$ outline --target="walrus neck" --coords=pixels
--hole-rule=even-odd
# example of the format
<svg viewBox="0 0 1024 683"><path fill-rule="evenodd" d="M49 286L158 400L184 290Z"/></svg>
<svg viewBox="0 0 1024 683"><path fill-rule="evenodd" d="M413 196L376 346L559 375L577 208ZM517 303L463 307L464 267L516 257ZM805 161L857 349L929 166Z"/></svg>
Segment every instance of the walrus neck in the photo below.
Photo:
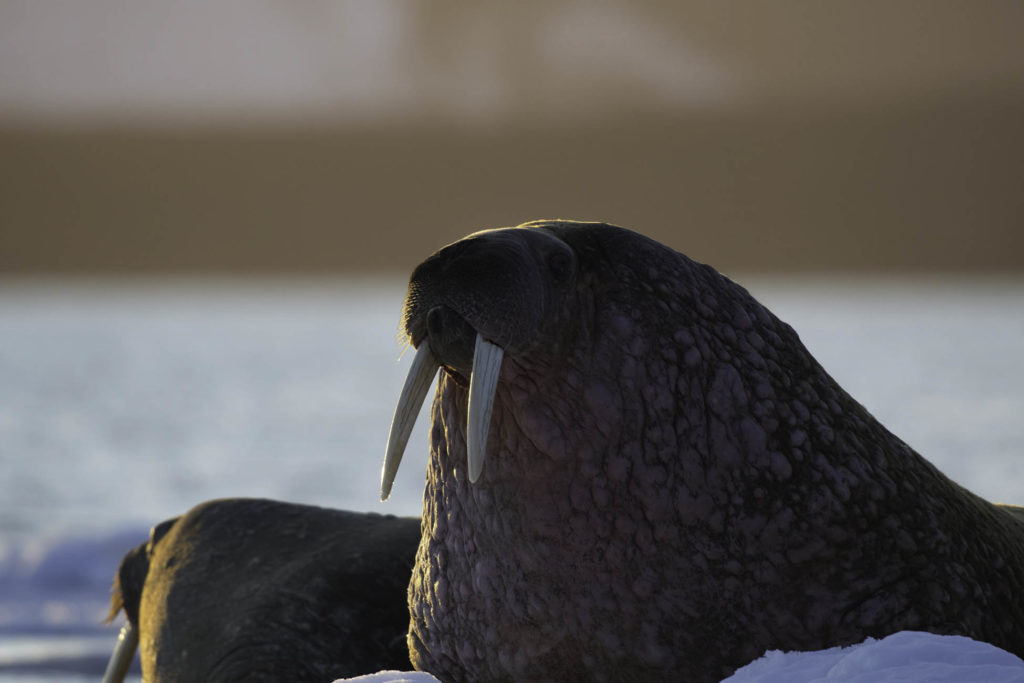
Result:
<svg viewBox="0 0 1024 683"><path fill-rule="evenodd" d="M608 581L581 585L579 574L594 575L584 565L608 563L621 570L625 558L602 558L594 541L589 519L573 509L572 482L566 476L582 465L557 443L561 433L540 408L534 413L518 411L514 418L506 408L517 398L509 392L528 390L512 381L499 385L486 462L480 478L472 484L466 474L465 426L467 389L442 374L432 411L431 451L425 488L421 543L409 590L411 615L410 644L414 665L450 680L504 680L509 670L519 671L517 680L598 680L589 671L586 654L569 652L579 645L579 634L594 630L594 624L581 622L598 618L583 611L570 615L544 597L547 590L570 597L571 604L587 604L591 591L609 590L615 571L608 571ZM599 620L607 625L615 624L610 612ZM613 531L607 522L602 530L611 537ZM527 596L530 586L544 588ZM552 559L560 569L551 571ZM586 504L578 494L575 502Z"/></svg>

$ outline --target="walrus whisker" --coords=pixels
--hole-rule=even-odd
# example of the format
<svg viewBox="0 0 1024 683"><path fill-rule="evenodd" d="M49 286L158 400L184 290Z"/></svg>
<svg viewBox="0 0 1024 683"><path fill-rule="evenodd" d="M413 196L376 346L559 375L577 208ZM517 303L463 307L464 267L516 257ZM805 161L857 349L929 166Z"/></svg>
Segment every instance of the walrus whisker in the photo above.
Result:
<svg viewBox="0 0 1024 683"><path fill-rule="evenodd" d="M395 477L416 420L431 384L440 366L429 348L429 344L424 341L417 351L397 404L390 431L381 477L381 500L385 501L390 495Z"/></svg>
<svg viewBox="0 0 1024 683"><path fill-rule="evenodd" d="M502 348L486 340L478 333L476 338L468 401L467 442L468 475L471 482L476 482L482 471L486 454L486 445L493 406L494 397L503 356Z"/></svg>

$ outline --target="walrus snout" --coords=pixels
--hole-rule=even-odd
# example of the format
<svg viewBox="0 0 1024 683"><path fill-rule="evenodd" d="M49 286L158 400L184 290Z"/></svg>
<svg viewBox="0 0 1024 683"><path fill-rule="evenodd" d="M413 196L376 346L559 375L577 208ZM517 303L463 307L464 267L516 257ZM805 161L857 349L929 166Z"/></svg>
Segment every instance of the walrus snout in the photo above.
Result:
<svg viewBox="0 0 1024 683"><path fill-rule="evenodd" d="M575 274L577 262L574 250L551 230L554 224L541 222L515 228L481 231L442 248L419 265L411 275L403 314L405 331L418 351L395 410L382 472L381 499L387 498L419 409L440 365L454 371L457 380L469 379L466 432L468 480L476 482L483 468L494 398L504 354L532 351L541 331Z"/></svg>
<svg viewBox="0 0 1024 683"><path fill-rule="evenodd" d="M405 332L417 348L428 333L426 322L431 311L440 305L449 308L487 339L511 352L522 352L530 348L564 285L571 278L576 266L576 256L567 244L542 226L481 231L442 248L415 268L409 282L403 315Z"/></svg>

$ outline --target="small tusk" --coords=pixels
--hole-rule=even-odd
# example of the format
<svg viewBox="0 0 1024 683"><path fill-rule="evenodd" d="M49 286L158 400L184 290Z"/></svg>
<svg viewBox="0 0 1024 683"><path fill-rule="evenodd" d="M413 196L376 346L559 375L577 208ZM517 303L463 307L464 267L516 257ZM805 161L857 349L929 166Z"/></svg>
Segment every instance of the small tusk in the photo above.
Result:
<svg viewBox="0 0 1024 683"><path fill-rule="evenodd" d="M427 393L439 367L438 363L429 349L428 343L424 340L417 351L397 404L390 431L381 477L381 500L385 501L390 495L395 477L407 443Z"/></svg>
<svg viewBox="0 0 1024 683"><path fill-rule="evenodd" d="M122 683L124 680L138 645L138 634L136 629L130 622L126 622L122 628L103 677L101 683Z"/></svg>
<svg viewBox="0 0 1024 683"><path fill-rule="evenodd" d="M495 393L503 356L503 348L485 340L478 332L476 339L469 393L467 431L468 475L471 482L476 482L483 468L486 452L486 446Z"/></svg>

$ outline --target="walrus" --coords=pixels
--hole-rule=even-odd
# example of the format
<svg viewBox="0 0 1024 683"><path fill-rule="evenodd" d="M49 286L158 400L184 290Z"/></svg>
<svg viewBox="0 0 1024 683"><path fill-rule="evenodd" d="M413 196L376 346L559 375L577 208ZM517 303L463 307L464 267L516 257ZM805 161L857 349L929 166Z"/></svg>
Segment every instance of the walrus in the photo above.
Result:
<svg viewBox="0 0 1024 683"><path fill-rule="evenodd" d="M128 620L104 681L122 681L137 638L145 681L196 681L233 683L237 681L305 681L316 683L388 670L408 670L411 666L405 640L409 621L406 592L420 535L420 519L330 509L268 500L243 498L208 501L154 527L149 541L130 551L121 562L112 594L111 617L123 608Z"/></svg>
<svg viewBox="0 0 1024 683"><path fill-rule="evenodd" d="M413 665L447 682L636 681L683 677L690 682L718 681L768 650L817 650L907 630L967 636L1024 656L1024 524L1020 510L993 505L954 483L877 421L833 380L801 343L797 334L737 284L710 268L640 234L604 223L538 221L511 228L482 231L446 246L416 267L409 281L402 326L416 354L398 405L382 472L382 498L387 498L418 408L440 367L433 403L420 542L408 591L410 621L408 644Z"/></svg>

